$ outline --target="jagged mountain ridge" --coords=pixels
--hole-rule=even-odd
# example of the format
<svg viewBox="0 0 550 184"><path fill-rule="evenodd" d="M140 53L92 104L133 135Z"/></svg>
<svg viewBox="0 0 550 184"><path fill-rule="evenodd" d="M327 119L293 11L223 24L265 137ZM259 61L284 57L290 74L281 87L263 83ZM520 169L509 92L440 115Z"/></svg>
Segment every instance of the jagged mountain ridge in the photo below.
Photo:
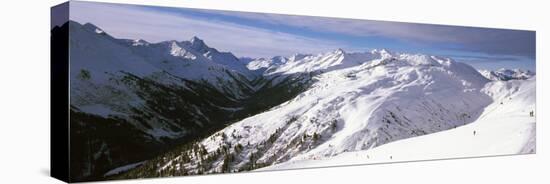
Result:
<svg viewBox="0 0 550 184"><path fill-rule="evenodd" d="M78 181L101 179L103 174L116 167L148 159L177 145L184 143L225 127L230 123L259 112L285 101L303 91L311 81L310 74L280 75L267 78L250 71L233 54L219 51L207 46L205 42L195 37L188 41L169 41L157 43L150 43L143 40L116 39L93 24L82 24L70 21L60 29L69 29L69 42L71 54L70 77L71 132L72 178ZM57 32L52 31L52 37L61 36Z"/></svg>

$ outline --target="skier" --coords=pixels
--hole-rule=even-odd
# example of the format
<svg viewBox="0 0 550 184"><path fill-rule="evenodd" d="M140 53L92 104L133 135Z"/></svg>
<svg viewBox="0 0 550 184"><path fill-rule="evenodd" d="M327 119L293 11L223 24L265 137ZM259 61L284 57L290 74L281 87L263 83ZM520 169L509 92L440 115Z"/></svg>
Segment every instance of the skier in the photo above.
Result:
<svg viewBox="0 0 550 184"><path fill-rule="evenodd" d="M474 129L473 133L474 137L476 135L476 131Z"/></svg>

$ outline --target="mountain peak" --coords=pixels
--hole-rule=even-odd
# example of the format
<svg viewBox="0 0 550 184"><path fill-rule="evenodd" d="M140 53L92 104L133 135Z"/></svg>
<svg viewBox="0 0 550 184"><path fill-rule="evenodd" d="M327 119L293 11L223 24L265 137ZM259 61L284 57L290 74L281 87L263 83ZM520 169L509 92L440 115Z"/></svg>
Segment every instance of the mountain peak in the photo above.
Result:
<svg viewBox="0 0 550 184"><path fill-rule="evenodd" d="M195 42L204 42L204 41L196 36L193 36L190 40L190 42L194 43Z"/></svg>
<svg viewBox="0 0 550 184"><path fill-rule="evenodd" d="M134 39L136 40L132 40L132 45L135 46L149 45L150 43L145 40L141 39Z"/></svg>
<svg viewBox="0 0 550 184"><path fill-rule="evenodd" d="M345 51L341 48L339 48L334 51L333 52L333 53L338 54L345 54Z"/></svg>
<svg viewBox="0 0 550 184"><path fill-rule="evenodd" d="M370 52L374 54L379 54L381 56L385 58L388 58L393 57L394 53L391 51L387 49L383 48L384 49L375 49Z"/></svg>
<svg viewBox="0 0 550 184"><path fill-rule="evenodd" d="M103 34L104 32L103 30L93 24L89 23L87 23L83 25L83 28L86 30L97 33L98 34Z"/></svg>
<svg viewBox="0 0 550 184"><path fill-rule="evenodd" d="M305 54L297 53L293 55L289 58L289 60L296 61L300 60L306 57L311 56L310 54Z"/></svg>
<svg viewBox="0 0 550 184"><path fill-rule="evenodd" d="M189 41L192 48L199 50L201 50L209 48L202 39L199 38L195 36L193 36L190 41Z"/></svg>

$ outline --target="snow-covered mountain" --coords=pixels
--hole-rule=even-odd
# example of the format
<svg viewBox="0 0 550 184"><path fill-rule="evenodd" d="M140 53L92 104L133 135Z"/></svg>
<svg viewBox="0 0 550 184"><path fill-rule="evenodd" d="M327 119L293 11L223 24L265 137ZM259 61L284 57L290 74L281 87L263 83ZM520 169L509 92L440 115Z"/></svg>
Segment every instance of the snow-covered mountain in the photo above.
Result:
<svg viewBox="0 0 550 184"><path fill-rule="evenodd" d="M323 53L317 55L307 54L296 54L290 57L277 56L269 59L261 58L250 61L246 66L251 70L261 70L265 76L280 74L290 74L308 72L315 72L319 71L324 72L345 68L357 65L375 59L373 58L391 57L391 54L385 49L372 51L367 53L347 53L341 49L337 49L331 52Z"/></svg>
<svg viewBox="0 0 550 184"><path fill-rule="evenodd" d="M375 50L364 53L347 53L340 49L316 55L296 55L286 58L259 59L251 61L247 66L253 70L263 70L263 76L284 75L306 72L313 74L314 84L305 91L294 98L265 112L241 120L206 138L183 147L150 161L140 168L130 172L124 177L147 177L159 175L163 176L244 171L299 160L316 160L322 158L336 158L349 152L372 150L389 143L457 128L481 120L488 109L494 105L505 94L518 89L513 87L503 87L498 90L487 90L490 86L499 85L491 82L470 66L447 58L417 54L392 53L386 50ZM515 104L522 108L533 108L527 104ZM302 165L293 165L298 169ZM525 93L528 97L533 94Z"/></svg>
<svg viewBox="0 0 550 184"><path fill-rule="evenodd" d="M514 80L525 80L535 76L535 73L529 70L515 69L506 69L502 68L495 71L485 70L479 70L480 73L485 77L490 80L496 81L497 80L503 81Z"/></svg>
<svg viewBox="0 0 550 184"><path fill-rule="evenodd" d="M176 122L158 123L177 119L173 113L189 112L189 116L185 117L185 121L201 126L213 116L205 109L217 109L219 114L231 114L244 106L237 100L247 98L256 89L250 84L254 77L231 53L224 53L208 47L203 41L195 37L188 41L179 42L171 41L156 43L148 43L142 40L132 41L115 39L92 24L81 25L76 22L69 22L70 37L71 63L70 67L71 89L71 105L75 111L91 114L106 118L113 116L124 118L138 114L147 114L155 121L142 121L138 118L128 122L134 124L140 129L158 139L164 137L178 137L189 131ZM202 96L210 96L206 101L191 100Z"/></svg>
<svg viewBox="0 0 550 184"><path fill-rule="evenodd" d="M476 120L470 124L445 131L393 142L372 149L343 153L330 158L320 155L315 155L315 160L304 156L295 157L288 161L260 169L261 170L272 170L315 167L322 167L338 165L366 164L396 162L416 160L425 160L473 157L535 153L536 133L535 116L530 116L530 112L535 110L535 77L526 80L498 81L487 83L481 91L490 96L494 101L484 109L482 115Z"/></svg>
<svg viewBox="0 0 550 184"><path fill-rule="evenodd" d="M104 173L118 166L142 161L184 142L207 135L224 127L229 123L260 112L279 104L295 96L306 88L311 78L309 74L282 75L266 78L259 74L248 69L245 64L229 52L222 52L210 47L201 39L194 37L187 41L167 41L153 44L143 40L116 39L92 24L82 24L71 21L52 33L52 37L61 36L56 32L62 29L69 29L70 69L70 96L72 132L71 146L75 152L71 154L74 159L71 163L75 180L84 180L102 177Z"/></svg>
<svg viewBox="0 0 550 184"><path fill-rule="evenodd" d="M230 172L258 169L296 168L325 163L313 161L346 158L352 153L375 152L382 149L400 149L391 147L406 141L428 137L428 141L452 139L462 134L448 132L459 130L470 131L466 127L479 127L479 131L486 131L492 127L490 123L481 123L490 117L499 118L503 114L524 113L525 109L534 109L534 79L528 71L517 70L490 72L478 71L469 65L436 56L392 52L384 49L365 52L349 53L341 49L318 54L296 54L288 57L280 56L269 58L239 58L211 47L195 36L188 41L170 41L151 43L144 40L116 39L94 25L70 22L63 27L70 30L71 137L73 178L84 180L107 177L123 173L120 177L127 178ZM520 140L513 145L525 145L527 152L535 149ZM529 132L529 126L519 125L517 131ZM478 142L496 145L499 140L492 137L490 141ZM502 128L502 135L516 130ZM528 79L502 82L511 79ZM461 153L458 148L452 153Z"/></svg>

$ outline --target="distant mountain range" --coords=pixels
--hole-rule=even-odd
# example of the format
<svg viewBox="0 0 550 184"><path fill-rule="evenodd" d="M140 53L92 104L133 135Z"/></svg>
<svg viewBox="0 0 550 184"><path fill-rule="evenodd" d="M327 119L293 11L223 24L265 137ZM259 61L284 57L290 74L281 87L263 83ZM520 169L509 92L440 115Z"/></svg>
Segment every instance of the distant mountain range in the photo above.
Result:
<svg viewBox="0 0 550 184"><path fill-rule="evenodd" d="M502 68L495 71L483 70L479 70L480 73L485 77L489 79L494 81L497 80L503 81L514 80L525 80L535 76L535 72L529 71L531 70L513 69L506 69Z"/></svg>

